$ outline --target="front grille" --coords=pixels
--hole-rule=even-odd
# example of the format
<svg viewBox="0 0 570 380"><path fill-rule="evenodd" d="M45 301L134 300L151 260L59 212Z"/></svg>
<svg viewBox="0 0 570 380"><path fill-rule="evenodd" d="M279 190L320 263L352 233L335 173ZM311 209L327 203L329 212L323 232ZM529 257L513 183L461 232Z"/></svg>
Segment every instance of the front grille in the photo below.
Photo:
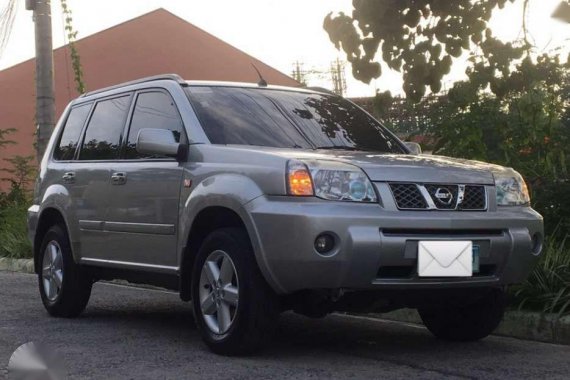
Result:
<svg viewBox="0 0 570 380"><path fill-rule="evenodd" d="M407 266L381 266L377 273L377 278L395 279L396 278L411 278L417 271L414 266L409 265Z"/></svg>
<svg viewBox="0 0 570 380"><path fill-rule="evenodd" d="M378 270L376 275L377 279L385 279L389 280L402 279L420 279L417 275L417 260L416 263L410 265L400 266L381 266ZM494 276L497 272L497 266L493 264L481 264L478 272L473 273L473 277L489 277Z"/></svg>
<svg viewBox="0 0 570 380"><path fill-rule="evenodd" d="M501 229L429 229L407 228L386 228L381 230L382 234L386 236L401 237L416 237L439 238L448 238L449 236L458 237L467 237L482 236L486 237L493 236L504 236L505 231Z"/></svg>
<svg viewBox="0 0 570 380"><path fill-rule="evenodd" d="M390 185L393 194L399 209L405 209L409 210L414 209L423 209L427 208L427 203L416 184L408 184L396 183Z"/></svg>
<svg viewBox="0 0 570 380"><path fill-rule="evenodd" d="M427 209L434 210L482 211L487 210L487 196L485 186L481 185L438 184L391 183L389 185L399 210L423 210Z"/></svg>
<svg viewBox="0 0 570 380"><path fill-rule="evenodd" d="M480 210L486 208L486 192L484 186L466 186L465 189L463 202L459 205L461 210Z"/></svg>

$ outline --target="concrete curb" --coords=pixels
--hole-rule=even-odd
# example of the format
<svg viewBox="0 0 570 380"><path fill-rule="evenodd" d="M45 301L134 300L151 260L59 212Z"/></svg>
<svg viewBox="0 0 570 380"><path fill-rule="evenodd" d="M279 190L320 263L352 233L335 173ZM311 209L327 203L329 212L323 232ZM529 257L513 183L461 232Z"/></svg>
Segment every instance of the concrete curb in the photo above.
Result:
<svg viewBox="0 0 570 380"><path fill-rule="evenodd" d="M560 344L570 345L570 315L556 319L556 315L552 314L544 314L537 312L510 310L506 312L502 322L494 333L496 335L511 337L528 340ZM415 309L402 309L393 312L381 314L374 314L370 316L381 319L417 324L422 324L421 318Z"/></svg>
<svg viewBox="0 0 570 380"><path fill-rule="evenodd" d="M506 312L503 321L495 332L495 335L505 336L528 340L570 345L570 316L561 317L557 320L555 315L524 311L511 310ZM410 323L415 324L422 324L421 319L416 310L412 309L402 309L393 312L380 314L372 314L367 316L380 319ZM0 271L8 271L34 274L34 269L33 260L29 259L18 259L4 258L0 257ZM113 283L123 284L128 285L122 281L113 281Z"/></svg>
<svg viewBox="0 0 570 380"><path fill-rule="evenodd" d="M10 258L0 257L0 271L5 271L18 272L32 274L34 273L34 264L32 259L14 259Z"/></svg>

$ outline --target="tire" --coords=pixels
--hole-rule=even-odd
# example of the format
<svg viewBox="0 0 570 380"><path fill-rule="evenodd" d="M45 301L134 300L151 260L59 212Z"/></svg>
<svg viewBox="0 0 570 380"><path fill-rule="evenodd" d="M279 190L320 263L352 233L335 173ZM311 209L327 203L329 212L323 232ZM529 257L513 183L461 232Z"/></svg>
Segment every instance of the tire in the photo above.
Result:
<svg viewBox="0 0 570 380"><path fill-rule="evenodd" d="M450 304L435 308L418 309L418 310L424 324L432 334L438 338L449 341L458 341L463 342L480 340L488 336L497 328L503 317L506 304L506 299L504 290L500 289L491 289L486 293L475 301L464 305Z"/></svg>
<svg viewBox="0 0 570 380"><path fill-rule="evenodd" d="M38 278L40 295L44 306L50 315L56 317L73 318L79 316L88 304L93 283L91 278L82 267L76 264L73 258L68 235L65 228L59 225L55 225L48 230L42 242L39 259L39 269ZM60 251L55 253L54 260L53 248Z"/></svg>
<svg viewBox="0 0 570 380"><path fill-rule="evenodd" d="M215 231L208 235L199 250L193 270L191 289L193 307L196 324L205 343L213 352L223 355L243 355L252 353L268 342L275 330L279 313L278 298L266 282L257 265L247 233L240 228L224 228ZM213 263L219 269L216 286L215 269L208 270ZM234 273L229 275L231 269Z"/></svg>

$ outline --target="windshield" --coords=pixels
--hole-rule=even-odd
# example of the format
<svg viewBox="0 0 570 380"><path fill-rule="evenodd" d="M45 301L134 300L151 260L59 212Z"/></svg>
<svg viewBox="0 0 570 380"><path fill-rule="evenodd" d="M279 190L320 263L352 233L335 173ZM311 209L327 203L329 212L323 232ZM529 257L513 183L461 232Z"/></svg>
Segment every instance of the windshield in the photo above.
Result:
<svg viewBox="0 0 570 380"><path fill-rule="evenodd" d="M328 149L343 149L372 151L386 153L405 153L397 139L393 137L374 119L351 103L340 97L322 94L269 89L226 87L200 87L186 89L192 104L208 137L213 144L253 145L285 148Z"/></svg>

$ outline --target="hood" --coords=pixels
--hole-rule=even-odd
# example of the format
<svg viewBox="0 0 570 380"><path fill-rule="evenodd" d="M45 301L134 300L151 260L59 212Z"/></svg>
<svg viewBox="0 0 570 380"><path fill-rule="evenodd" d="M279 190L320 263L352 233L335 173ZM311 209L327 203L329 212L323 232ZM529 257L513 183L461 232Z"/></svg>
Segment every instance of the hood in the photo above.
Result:
<svg viewBox="0 0 570 380"><path fill-rule="evenodd" d="M379 155L363 153L359 153L350 156L344 155L340 158L361 167L373 181L406 182L415 182L426 183L433 182L467 184L481 184L494 185L494 177L492 173L493 168L497 169L496 165L475 161L438 156L418 155Z"/></svg>
<svg viewBox="0 0 570 380"><path fill-rule="evenodd" d="M323 160L336 160L356 165L366 172L372 181L401 182L437 183L479 184L494 185L494 177L492 172L505 169L499 166L482 162L441 156L424 155L376 154L369 152L358 152L336 151L316 151L303 153L296 151L289 151L288 157L306 160L316 159Z"/></svg>
<svg viewBox="0 0 570 380"><path fill-rule="evenodd" d="M372 152L337 150L312 150L230 145L223 146L209 145L201 145L200 160L204 160L206 156L209 163L218 160L222 162L240 162L249 164L253 161L278 166L283 166L283 160L296 159L308 162L312 160L323 160L338 161L361 167L372 181L383 182L404 182L494 185L493 172L506 171L504 167L484 162L430 155L378 154Z"/></svg>

